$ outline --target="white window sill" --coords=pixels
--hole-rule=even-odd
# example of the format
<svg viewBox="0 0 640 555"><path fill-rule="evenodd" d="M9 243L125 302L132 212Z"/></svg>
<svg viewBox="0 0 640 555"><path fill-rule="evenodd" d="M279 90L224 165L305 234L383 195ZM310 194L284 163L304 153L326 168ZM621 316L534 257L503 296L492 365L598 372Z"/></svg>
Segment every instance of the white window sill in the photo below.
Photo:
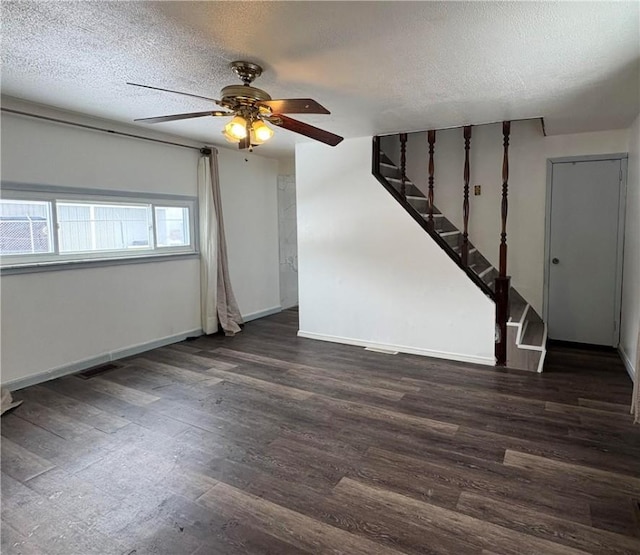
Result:
<svg viewBox="0 0 640 555"><path fill-rule="evenodd" d="M201 257L199 252L185 252L181 253L149 254L148 255L106 258L97 258L81 260L67 260L51 261L35 263L25 263L13 265L6 265L0 269L0 275L10 275L43 272L78 269L125 265L171 261L188 259Z"/></svg>

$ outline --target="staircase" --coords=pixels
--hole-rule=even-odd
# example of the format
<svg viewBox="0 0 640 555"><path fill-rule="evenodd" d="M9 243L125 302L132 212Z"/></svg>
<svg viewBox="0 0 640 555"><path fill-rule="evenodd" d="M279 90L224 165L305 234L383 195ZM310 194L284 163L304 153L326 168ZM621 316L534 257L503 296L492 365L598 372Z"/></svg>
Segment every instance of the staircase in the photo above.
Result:
<svg viewBox="0 0 640 555"><path fill-rule="evenodd" d="M449 256L487 296L496 301L495 286L499 273L471 242L467 242L467 256L466 265L463 259L463 233L433 205L429 211L429 198L404 175L402 170L381 150L379 138L374 138L373 167L373 174L380 182L416 221L440 246ZM513 287L509 287L509 297L506 325L506 367L541 372L546 352L547 327L534 309Z"/></svg>

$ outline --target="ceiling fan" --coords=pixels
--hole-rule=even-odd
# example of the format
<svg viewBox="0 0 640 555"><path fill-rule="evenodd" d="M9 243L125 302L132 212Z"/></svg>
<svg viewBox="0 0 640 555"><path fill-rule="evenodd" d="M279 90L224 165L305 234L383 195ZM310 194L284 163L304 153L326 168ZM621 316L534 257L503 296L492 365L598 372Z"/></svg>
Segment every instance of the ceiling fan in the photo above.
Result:
<svg viewBox="0 0 640 555"><path fill-rule="evenodd" d="M198 95L129 82L129 85L189 96L213 102L228 110L224 111L218 110L188 113L138 119L134 120L149 123L157 123L209 116L218 117L232 117L231 121L224 127L223 134L229 142L237 143L240 149L248 149L262 144L273 136L273 131L267 123L295 132L332 146L339 144L344 138L334 134L289 117L283 114L329 114L329 111L313 99L306 98L284 99L272 99L268 93L251 85L254 79L262 75L262 67L254 63L243 61L231 62L230 67L243 83L242 85L230 85L222 88L220 100Z"/></svg>

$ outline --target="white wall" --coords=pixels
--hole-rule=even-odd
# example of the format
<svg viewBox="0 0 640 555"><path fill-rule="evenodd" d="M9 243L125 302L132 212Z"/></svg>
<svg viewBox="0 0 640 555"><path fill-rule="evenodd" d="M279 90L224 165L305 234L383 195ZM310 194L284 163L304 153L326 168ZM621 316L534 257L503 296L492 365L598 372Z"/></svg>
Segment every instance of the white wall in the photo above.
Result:
<svg viewBox="0 0 640 555"><path fill-rule="evenodd" d="M278 161L235 150L219 149L219 170L231 283L242 315L247 320L280 310L277 185Z"/></svg>
<svg viewBox="0 0 640 555"><path fill-rule="evenodd" d="M630 129L625 228L624 262L623 273L622 310L620 349L627 368L637 377L640 369L636 368L638 353L638 335L640 327L640 116L638 116Z"/></svg>
<svg viewBox="0 0 640 555"><path fill-rule="evenodd" d="M508 270L514 286L542 315L544 276L545 203L546 195L546 159L557 157L626 152L628 144L628 130L620 130L544 137L538 120L512 122L509 155L509 207L507 233L508 253ZM500 210L502 177L502 124L493 124L473 127L470 154L470 238L484 256L497 268L499 258ZM437 131L434 159L435 165L435 204L457 227L462 228L462 204L464 153L463 129L459 128ZM422 191L427 192L428 162L426 136L425 132L409 134L407 149L407 175ZM473 185L482 185L482 195L473 196Z"/></svg>
<svg viewBox="0 0 640 555"><path fill-rule="evenodd" d="M1 358L3 383L20 381L64 367L82 367L86 361L105 359L136 346L191 333L200 329L199 302L199 260L193 259L3 276L1 280ZM196 195L198 151L66 126L9 114L2 114L2 179L7 181L105 189Z"/></svg>
<svg viewBox="0 0 640 555"><path fill-rule="evenodd" d="M371 137L346 140L334 149L321 144L303 143L296 146L296 171L298 222L300 335L345 343L386 347L401 351L494 364L494 304L473 284L371 174Z"/></svg>
<svg viewBox="0 0 640 555"><path fill-rule="evenodd" d="M291 175L278 175L278 207L280 282L280 301L283 308L290 308L298 305L298 265L296 199L296 191L295 174Z"/></svg>

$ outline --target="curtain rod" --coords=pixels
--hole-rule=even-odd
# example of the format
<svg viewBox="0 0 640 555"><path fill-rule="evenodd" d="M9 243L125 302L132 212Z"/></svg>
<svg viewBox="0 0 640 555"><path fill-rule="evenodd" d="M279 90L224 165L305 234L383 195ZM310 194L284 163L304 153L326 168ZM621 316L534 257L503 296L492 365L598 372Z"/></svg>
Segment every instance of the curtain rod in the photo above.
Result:
<svg viewBox="0 0 640 555"><path fill-rule="evenodd" d="M205 155L211 155L211 148L207 147L203 148L165 140L147 137L130 133L122 132L90 125L78 123L60 119L7 108L1 107L0 111L20 115L52 122L98 131L121 136L140 139L169 145L198 150Z"/></svg>

